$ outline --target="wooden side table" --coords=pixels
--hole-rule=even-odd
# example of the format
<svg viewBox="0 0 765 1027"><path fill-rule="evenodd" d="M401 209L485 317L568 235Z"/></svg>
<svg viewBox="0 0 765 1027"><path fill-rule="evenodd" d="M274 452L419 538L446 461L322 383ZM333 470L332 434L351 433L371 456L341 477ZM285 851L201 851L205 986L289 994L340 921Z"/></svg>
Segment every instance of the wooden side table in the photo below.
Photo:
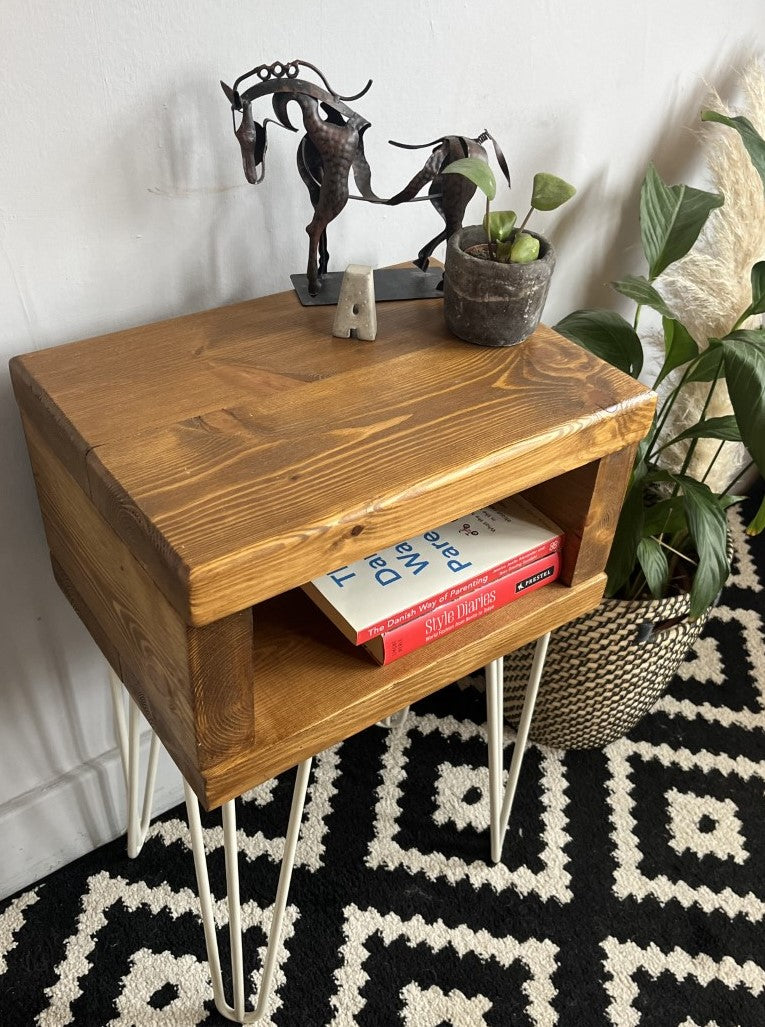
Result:
<svg viewBox="0 0 765 1027"><path fill-rule="evenodd" d="M13 358L11 364L56 580L184 776L216 1001L225 1016L243 1021L263 1015L274 955L270 943L256 1011L244 1011L235 852L226 850L236 991L232 1007L223 998L199 823L196 795L206 809L223 805L225 835L235 835L233 798L269 778L300 763L272 938L278 941L278 909L284 907L311 756L484 664L492 665L493 780L497 780L500 675L494 660L598 605L605 584L603 570L637 444L649 428L656 398L642 386L545 327L515 349L488 349L467 345L446 334L439 301L380 304L378 340L371 344L331 338L328 307L302 308L292 293L282 294ZM441 523L521 491L568 532L562 579L386 667L378 667L330 626L297 587L304 581ZM130 730L120 727L134 815L137 809L137 708L131 705ZM140 828L133 824L132 849L140 848Z"/></svg>

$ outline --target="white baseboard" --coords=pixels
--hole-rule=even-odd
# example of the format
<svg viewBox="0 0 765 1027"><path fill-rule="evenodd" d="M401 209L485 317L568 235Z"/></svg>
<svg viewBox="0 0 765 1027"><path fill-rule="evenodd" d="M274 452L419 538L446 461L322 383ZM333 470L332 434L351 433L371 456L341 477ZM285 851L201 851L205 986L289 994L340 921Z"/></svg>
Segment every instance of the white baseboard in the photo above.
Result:
<svg viewBox="0 0 765 1027"><path fill-rule="evenodd" d="M23 794L0 806L0 898L13 894L95 848L124 834L126 827L126 800L122 769L118 753L116 748L72 770L46 786ZM165 752L161 750L156 783L153 815L163 812L183 800L183 787L180 773ZM141 740L141 766L145 769L148 753L148 732Z"/></svg>

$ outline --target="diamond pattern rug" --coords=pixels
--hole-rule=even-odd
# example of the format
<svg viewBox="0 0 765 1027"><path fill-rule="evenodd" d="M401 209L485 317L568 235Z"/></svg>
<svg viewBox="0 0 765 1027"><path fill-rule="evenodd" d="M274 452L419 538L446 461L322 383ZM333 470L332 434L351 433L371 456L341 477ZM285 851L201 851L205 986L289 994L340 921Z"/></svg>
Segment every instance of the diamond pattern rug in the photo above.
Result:
<svg viewBox="0 0 765 1027"><path fill-rule="evenodd" d="M489 861L484 697L472 688L454 685L414 707L402 727L369 729L317 758L312 775L272 1001L263 1024L284 1027L409 1025L413 1027L631 1027L755 1027L765 1024L765 549L760 540L746 540L742 528L748 510L734 516L738 553L732 579L712 620L665 696L631 734L601 751L561 752L530 746L500 866ZM154 823L139 859L127 860L124 839L103 847L0 905L0 1023L5 1027L204 1025L223 1023L212 1004L184 810L179 806ZM254 993L278 872L293 780L291 772L249 793L239 805L241 885L250 989ZM223 895L222 832L218 815L204 818L213 890ZM225 906L218 903L219 927L225 927Z"/></svg>

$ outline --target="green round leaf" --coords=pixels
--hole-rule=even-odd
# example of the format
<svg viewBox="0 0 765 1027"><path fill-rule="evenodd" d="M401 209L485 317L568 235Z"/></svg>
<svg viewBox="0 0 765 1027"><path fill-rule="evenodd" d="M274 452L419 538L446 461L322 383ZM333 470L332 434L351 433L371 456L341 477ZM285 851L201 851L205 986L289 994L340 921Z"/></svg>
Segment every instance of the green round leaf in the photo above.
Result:
<svg viewBox="0 0 765 1027"><path fill-rule="evenodd" d="M741 433L735 415L723 415L718 417L708 417L684 430L674 437L667 445L673 445L685 440L697 438L707 438L722 441L741 442Z"/></svg>
<svg viewBox="0 0 765 1027"><path fill-rule="evenodd" d="M759 534L765 530L765 496L755 516L746 529L748 535L755 535Z"/></svg>
<svg viewBox="0 0 765 1027"><path fill-rule="evenodd" d="M630 487L625 498L616 528L606 568L608 579L606 594L611 597L621 588L630 576L635 566L638 546L643 536L644 516L644 502L643 483L635 482Z"/></svg>
<svg viewBox="0 0 765 1027"><path fill-rule="evenodd" d="M532 192L531 208L542 211L551 211L568 201L576 192L575 187L555 175L548 173L538 173L534 176Z"/></svg>
<svg viewBox="0 0 765 1027"><path fill-rule="evenodd" d="M540 247L540 243L538 239L526 233L520 233L513 242L510 253L510 262L523 264L532 262L538 258Z"/></svg>
<svg viewBox="0 0 765 1027"><path fill-rule="evenodd" d="M441 174L460 174L467 178L483 191L490 201L494 199L496 194L496 179L488 163L480 158L465 157L452 162L446 167L442 169Z"/></svg>
<svg viewBox="0 0 765 1027"><path fill-rule="evenodd" d="M658 501L646 506L644 514L645 519L643 529L645 536L672 535L683 530L687 527L681 495L677 497Z"/></svg>
<svg viewBox="0 0 765 1027"><path fill-rule="evenodd" d="M507 210L509 211L492 211L483 218L483 227L492 242L504 242L509 239L516 223L517 217L516 212Z"/></svg>
<svg viewBox="0 0 765 1027"><path fill-rule="evenodd" d="M718 347L711 347L706 350L702 351L698 358L694 358L693 368L685 379L686 383L697 382L710 382L716 380L723 372L722 356Z"/></svg>

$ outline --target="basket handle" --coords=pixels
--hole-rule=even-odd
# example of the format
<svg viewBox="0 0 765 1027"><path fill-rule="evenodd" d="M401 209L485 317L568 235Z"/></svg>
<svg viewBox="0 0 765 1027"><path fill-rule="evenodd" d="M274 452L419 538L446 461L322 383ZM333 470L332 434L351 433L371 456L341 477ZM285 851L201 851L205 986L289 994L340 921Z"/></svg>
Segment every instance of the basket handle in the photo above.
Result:
<svg viewBox="0 0 765 1027"><path fill-rule="evenodd" d="M691 623L690 619L686 616L680 616L656 622L647 620L640 623L637 628L636 641L637 644L647 644L651 642L659 641L662 637L674 628L687 623Z"/></svg>
<svg viewBox="0 0 765 1027"><path fill-rule="evenodd" d="M635 640L637 644L646 644L650 642L660 640L662 636L678 626L693 623L692 619L687 614L655 622L648 620L641 622L637 629ZM719 603L722 593L722 589L702 616L706 618Z"/></svg>

